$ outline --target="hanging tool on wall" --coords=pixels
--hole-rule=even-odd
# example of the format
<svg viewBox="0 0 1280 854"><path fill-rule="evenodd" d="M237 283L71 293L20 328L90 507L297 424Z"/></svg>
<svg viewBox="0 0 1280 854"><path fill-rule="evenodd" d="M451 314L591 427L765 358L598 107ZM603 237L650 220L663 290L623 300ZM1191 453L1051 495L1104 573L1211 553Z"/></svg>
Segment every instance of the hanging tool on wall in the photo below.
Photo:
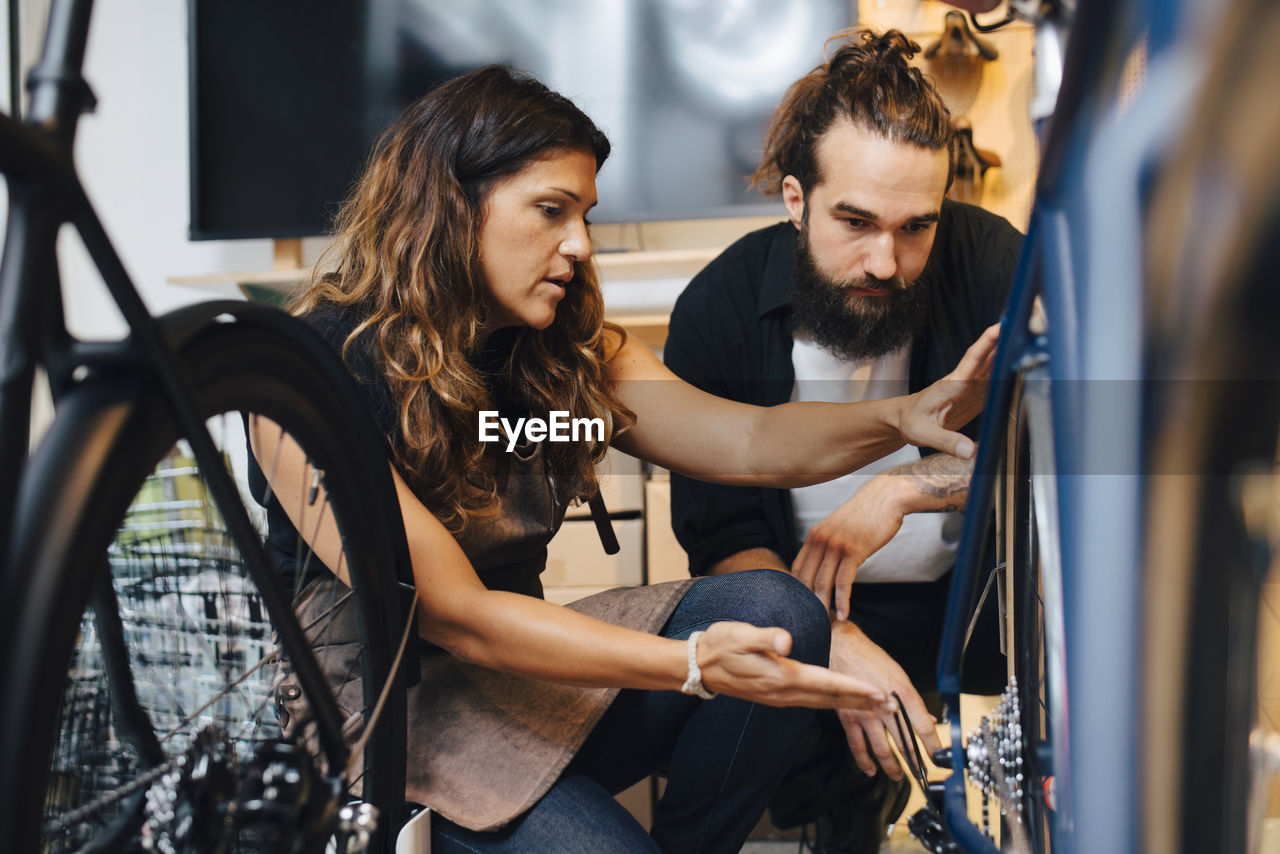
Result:
<svg viewBox="0 0 1280 854"><path fill-rule="evenodd" d="M952 118L952 129L951 154L954 178L946 194L951 200L980 204L985 176L988 169L1001 166L1001 158L997 153L974 145L972 122L965 116L959 115Z"/></svg>
<svg viewBox="0 0 1280 854"><path fill-rule="evenodd" d="M945 13L942 32L939 38L925 49L923 56L928 60L978 62L998 59L998 50L987 40L976 35L970 26L968 17L962 12L957 10L950 10Z"/></svg>

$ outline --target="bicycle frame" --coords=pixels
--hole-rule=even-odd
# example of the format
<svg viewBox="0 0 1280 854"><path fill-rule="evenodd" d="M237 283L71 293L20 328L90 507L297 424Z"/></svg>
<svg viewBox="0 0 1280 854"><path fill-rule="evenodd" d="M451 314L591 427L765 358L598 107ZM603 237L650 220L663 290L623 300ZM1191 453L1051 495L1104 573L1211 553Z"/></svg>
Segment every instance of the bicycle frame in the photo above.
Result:
<svg viewBox="0 0 1280 854"><path fill-rule="evenodd" d="M1065 715L1041 759L1050 759L1057 801L1050 835L1055 851L1137 851L1138 780L1136 775L1138 734L1138 638L1142 527L1143 400L1139 392L1118 403L1115 383L1137 383L1144 375L1141 276L1142 208L1148 170L1185 110L1196 75L1163 60L1175 44L1183 4L1082 2L1076 15L1068 48L1062 90L1044 134L1044 151L1031 221L998 345L939 659L939 687L951 713L952 769L964 769L964 740L959 721L960 672L967 627L988 572L979 565L1017 382L1028 367L1046 361L1047 411L1033 417L1052 449L1051 476L1036 474L1036 485L1055 511L1061 568L1061 629L1046 624L1046 646L1066 658L1047 664L1060 669L1057 701ZM944 783L946 824L965 851L994 853L996 849L967 818L963 770L955 770ZM1126 113L1115 95L1119 67L1130 48L1145 37L1150 83ZM1041 297L1050 325L1046 337L1028 331L1035 297Z"/></svg>

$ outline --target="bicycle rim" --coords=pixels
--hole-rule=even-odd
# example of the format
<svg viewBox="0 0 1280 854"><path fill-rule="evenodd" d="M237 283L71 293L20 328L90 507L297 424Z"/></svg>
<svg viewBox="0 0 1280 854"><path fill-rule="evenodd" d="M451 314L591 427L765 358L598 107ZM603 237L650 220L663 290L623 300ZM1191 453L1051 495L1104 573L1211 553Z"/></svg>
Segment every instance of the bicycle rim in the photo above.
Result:
<svg viewBox="0 0 1280 854"><path fill-rule="evenodd" d="M1054 796L1053 725L1064 721L1063 711L1054 705L1055 695L1062 693L1062 681L1060 560L1057 553L1056 486L1052 478L1053 450L1047 398L1047 382L1038 371L1024 380L1034 386L1023 391L1022 414L1016 436L1014 496L1011 503L1014 567L1013 671L1018 679L1011 692L1018 700L1017 754L1023 762L1016 819L1021 825L1021 839L1027 850L1040 854L1051 850L1051 819Z"/></svg>
<svg viewBox="0 0 1280 854"><path fill-rule="evenodd" d="M144 396L132 407L100 474L74 544L63 551L52 587L75 594L33 603L28 623L46 626L39 649L48 677L28 695L34 739L25 774L39 823L39 850L279 851L313 850L333 836L342 804L365 795L392 822L403 791L403 753L394 749L394 721L371 728L400 634L389 617L399 612L390 586L375 579L392 564L386 545L368 529L361 505L373 491L368 462L322 377L277 338L229 325L202 335L184 354L197 389L198 406L265 540L268 525L260 504L274 495L312 540L319 525L338 525L341 548L329 561L351 584L337 582L301 536L286 545L272 537L275 563L296 568L291 594L303 593L306 609L272 618L206 487L204 478L157 396ZM313 487L287 499L260 482L250 485L247 426L274 439L287 435L304 450ZM327 652L319 656L331 693L305 696L295 676L297 660L277 644L279 621L292 619ZM336 713L346 747L358 746L353 762L342 748L322 747L316 720ZM390 713L403 715L403 701L396 692ZM275 461L263 458L260 468L270 476Z"/></svg>
<svg viewBox="0 0 1280 854"><path fill-rule="evenodd" d="M1029 854L1045 854L1051 847L1056 757L1065 750L1059 724L1066 719L1057 699L1064 695L1061 621L1060 560L1057 548L1056 490L1052 475L1053 438L1049 420L1047 372L1040 368L1020 377L1013 399L997 505L1002 609L1009 679L997 703L966 736L968 775L982 798L983 832L995 841L993 811L998 809L1000 850Z"/></svg>

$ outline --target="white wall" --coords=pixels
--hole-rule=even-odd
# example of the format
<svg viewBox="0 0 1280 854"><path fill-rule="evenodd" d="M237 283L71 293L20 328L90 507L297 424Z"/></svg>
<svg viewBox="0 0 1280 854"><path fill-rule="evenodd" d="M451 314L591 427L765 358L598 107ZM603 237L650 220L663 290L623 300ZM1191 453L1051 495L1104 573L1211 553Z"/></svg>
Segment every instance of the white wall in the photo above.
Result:
<svg viewBox="0 0 1280 854"><path fill-rule="evenodd" d="M165 282L168 276L235 270L263 270L271 267L271 245L267 240L188 242L187 4L181 0L96 0L84 74L99 99L97 111L81 119L76 158L81 178L127 268L153 313L211 297L209 293ZM115 337L124 329L76 237L64 232L60 246L71 331L85 337Z"/></svg>

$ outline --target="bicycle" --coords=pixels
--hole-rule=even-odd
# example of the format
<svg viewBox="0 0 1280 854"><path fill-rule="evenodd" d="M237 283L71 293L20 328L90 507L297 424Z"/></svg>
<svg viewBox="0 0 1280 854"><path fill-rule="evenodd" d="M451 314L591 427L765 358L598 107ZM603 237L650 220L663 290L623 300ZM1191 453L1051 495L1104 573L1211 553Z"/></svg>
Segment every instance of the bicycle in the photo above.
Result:
<svg viewBox="0 0 1280 854"><path fill-rule="evenodd" d="M81 74L92 0L53 0L42 57L28 78L31 108L24 122L0 115L0 167L8 181L10 203L0 281L0 548L4 560L3 657L8 696L0 715L0 823L12 851L389 850L404 816L405 679L413 664L396 666L413 626L408 552L383 442L351 377L322 338L280 310L225 300L195 305L155 319L148 314L75 174L72 153L78 116L96 103ZM117 343L74 341L63 319L54 241L63 222L74 225L128 325L130 335ZM319 562L305 542L266 541L263 506L291 513L301 531L332 513L342 532L341 555L333 568L350 582L332 601L309 601L306 622L294 612L290 598ZM306 495L278 495L271 489L273 460L254 456L263 441L279 447L286 436L306 452L312 481ZM357 695L331 687L312 647L341 627L356 642L342 668L366 687ZM58 412L39 448L28 457L30 409L37 367L47 374ZM293 591L279 566L293 567Z"/></svg>
<svg viewBox="0 0 1280 854"><path fill-rule="evenodd" d="M1258 97L1277 78L1267 47L1280 30L1280 14L1266 3L1013 2L1011 16L1032 20L1047 43L1070 31L1057 102L1043 132L1044 149L1032 220L998 348L939 662L939 684L950 711L951 749L938 759L953 773L929 787L930 803L911 823L931 851L995 852L995 830L976 827L967 815L966 781L1001 808L1001 851L1242 852L1256 850L1266 784L1280 766L1278 740L1258 722L1259 593L1280 538L1275 482L1280 432L1280 341L1269 326L1280 310L1271 278L1280 231L1280 172L1273 164L1280 126L1258 118ZM969 734L959 726L959 673L970 615L986 595L999 595L1008 624L1010 683L994 712ZM979 566L985 520L994 505L1003 551L995 569ZM1029 328L1037 295L1049 316L1047 333ZM1145 70L1145 82L1126 92L1126 72ZM1195 24L1212 25L1212 40L1197 45ZM1214 227L1197 230L1196 211L1208 214Z"/></svg>

